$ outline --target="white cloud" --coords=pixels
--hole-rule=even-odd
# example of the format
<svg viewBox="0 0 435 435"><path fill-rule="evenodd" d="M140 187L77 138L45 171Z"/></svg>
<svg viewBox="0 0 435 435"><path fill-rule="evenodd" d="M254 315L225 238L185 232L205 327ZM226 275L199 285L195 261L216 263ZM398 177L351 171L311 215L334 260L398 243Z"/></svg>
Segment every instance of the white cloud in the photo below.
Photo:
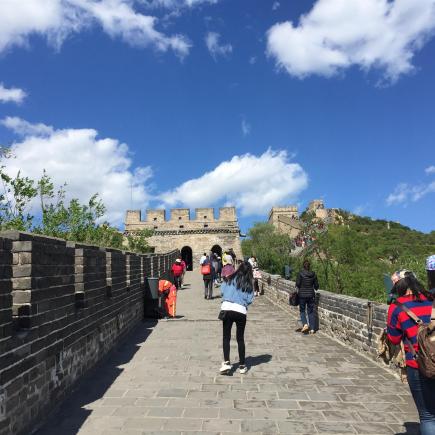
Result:
<svg viewBox="0 0 435 435"><path fill-rule="evenodd" d="M430 183L413 186L406 183L401 183L397 185L394 191L387 197L386 202L389 206L393 205L397 205L401 204L406 205L410 202L417 202L428 194L435 193L435 181Z"/></svg>
<svg viewBox="0 0 435 435"><path fill-rule="evenodd" d="M232 53L233 49L232 44L227 44L219 45L220 34L215 32L208 32L205 38L206 45L212 57L216 60L218 56L226 56Z"/></svg>
<svg viewBox="0 0 435 435"><path fill-rule="evenodd" d="M143 3L151 7L161 7L169 9L180 9L186 7L192 8L201 4L216 4L219 0L139 0Z"/></svg>
<svg viewBox="0 0 435 435"><path fill-rule="evenodd" d="M301 17L297 25L289 21L276 24L267 32L267 53L274 58L278 67L287 71L290 75L302 78L314 74L330 77L354 65L366 71L373 68L381 70L388 81L395 81L403 74L411 72L414 68L412 62L414 54L433 36L435 28L435 0L317 0L310 12Z"/></svg>
<svg viewBox="0 0 435 435"><path fill-rule="evenodd" d="M246 136L250 134L251 130L251 125L243 118L241 123L241 127L243 135L244 136Z"/></svg>
<svg viewBox="0 0 435 435"><path fill-rule="evenodd" d="M435 166L433 165L425 169L426 174L435 174Z"/></svg>
<svg viewBox="0 0 435 435"><path fill-rule="evenodd" d="M252 66L253 65L257 62L257 57L255 56L251 56L249 60L249 62Z"/></svg>
<svg viewBox="0 0 435 435"><path fill-rule="evenodd" d="M214 169L198 178L187 181L177 188L160 195L161 200L170 207L180 204L190 207L210 206L222 201L229 205L236 205L243 216L266 214L273 205L289 202L294 202L297 197L308 185L308 176L299 164L290 162L288 155L285 151L273 151L269 149L260 156L249 154L234 156L231 160L222 162Z"/></svg>
<svg viewBox="0 0 435 435"><path fill-rule="evenodd" d="M35 35L44 36L50 44L59 49L66 38L72 34L94 25L98 25L109 35L114 38L120 38L132 46L141 47L151 46L160 51L172 50L179 56L187 55L191 46L187 39L181 35L168 36L156 30L155 26L157 21L155 17L141 14L134 9L135 0L27 0L23 1L3 0L0 4L0 53L14 46L28 46L30 36Z"/></svg>
<svg viewBox="0 0 435 435"><path fill-rule="evenodd" d="M77 198L84 202L88 200L94 193L98 193L107 208L106 218L113 224L122 224L126 209L146 207L150 197L145 185L152 175L151 167L132 167L132 161L129 155L129 149L127 145L111 138L98 138L98 132L93 129L58 129L42 124L32 124L18 118L7 118L2 121L3 125L11 129L23 137L12 145L11 150L15 157L4 161L7 173L13 177L20 169L22 175L28 176L33 179L40 179L44 168L57 186L67 182L67 199Z"/></svg>
<svg viewBox="0 0 435 435"><path fill-rule="evenodd" d="M5 88L3 84L4 83L0 83L0 103L12 102L16 103L20 103L24 100L27 95L22 89L16 88Z"/></svg>
<svg viewBox="0 0 435 435"><path fill-rule="evenodd" d="M280 2L276 1L272 4L272 10L274 11L278 9L279 9L280 5Z"/></svg>

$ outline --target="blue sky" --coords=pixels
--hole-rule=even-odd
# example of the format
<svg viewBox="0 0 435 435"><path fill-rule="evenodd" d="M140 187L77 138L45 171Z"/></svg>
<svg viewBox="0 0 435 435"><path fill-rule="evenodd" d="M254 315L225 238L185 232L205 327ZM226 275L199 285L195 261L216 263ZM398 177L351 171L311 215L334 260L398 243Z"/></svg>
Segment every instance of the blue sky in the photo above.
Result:
<svg viewBox="0 0 435 435"><path fill-rule="evenodd" d="M339 207L374 217L394 220L423 231L434 231L435 199L434 113L435 89L435 0L319 0L315 1L217 0L29 0L18 6L5 1L0 4L0 143L12 146L16 158L5 163L12 174L19 169L36 179L44 167L59 185L66 180L69 194L84 200L99 191L108 209L108 219L119 225L127 208L186 207L237 205L243 230L266 217L271 206L298 203L302 210L312 198L323 198L328 207Z"/></svg>

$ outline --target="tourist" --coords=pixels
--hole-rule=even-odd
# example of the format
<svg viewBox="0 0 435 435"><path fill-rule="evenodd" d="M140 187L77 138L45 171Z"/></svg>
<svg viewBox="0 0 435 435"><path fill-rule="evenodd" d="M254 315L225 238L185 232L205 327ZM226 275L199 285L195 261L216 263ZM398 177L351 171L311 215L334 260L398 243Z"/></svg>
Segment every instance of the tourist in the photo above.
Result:
<svg viewBox="0 0 435 435"><path fill-rule="evenodd" d="M182 276L185 270L182 264L182 260L179 258L177 258L171 268L171 272L173 276L175 286L177 290L181 288L182 280Z"/></svg>
<svg viewBox="0 0 435 435"><path fill-rule="evenodd" d="M184 279L185 273L187 269L187 265L185 261L184 260L183 258L181 261L181 264L183 268L183 272L181 278L181 287L182 287Z"/></svg>
<svg viewBox="0 0 435 435"><path fill-rule="evenodd" d="M223 283L221 287L222 299L221 312L223 312L223 349L224 361L221 366L220 371L221 374L228 374L232 367L230 363L230 347L231 331L233 323L236 323L236 336L238 345L239 361L239 371L242 375L248 371L245 362L245 349L244 334L247 316L247 307L253 302L254 296L252 284L253 280L252 269L251 265L247 262L242 262L236 272L229 277L228 281Z"/></svg>
<svg viewBox="0 0 435 435"><path fill-rule="evenodd" d="M404 306L418 317L425 323L430 323L433 303L431 294L424 289L413 273L407 270L401 270L393 274L391 278L393 283L392 293L396 295L396 299L389 307L387 325L388 339L397 346L403 340L406 357L406 367L408 383L420 417L420 435L435 435L435 379L430 379L426 377L418 370L419 364L415 357L418 351L417 334L418 328L416 323L398 303Z"/></svg>
<svg viewBox="0 0 435 435"><path fill-rule="evenodd" d="M202 265L206 259L207 257L206 253L202 253L204 254L202 255L199 262L200 266L202 266Z"/></svg>
<svg viewBox="0 0 435 435"><path fill-rule="evenodd" d="M315 302L315 290L319 289L318 279L315 272L311 271L310 261L306 260L303 263L303 268L299 273L296 280L296 287L298 291L300 312L302 327L301 332L305 334L311 333L314 334L316 329L314 312ZM308 322L307 319L307 314L308 316Z"/></svg>
<svg viewBox="0 0 435 435"><path fill-rule="evenodd" d="M212 299L213 297L213 288L214 274L214 270L212 262L210 256L206 255L206 258L202 264L201 268L201 272L203 276L204 286L204 298L207 299Z"/></svg>
<svg viewBox="0 0 435 435"><path fill-rule="evenodd" d="M211 257L212 261L212 265L214 270L214 277L213 284L216 286L220 285L218 278L219 263L217 254L213 253L212 253Z"/></svg>
<svg viewBox="0 0 435 435"><path fill-rule="evenodd" d="M428 288L430 293L435 296L435 255L432 255L426 259L426 267L428 283Z"/></svg>
<svg viewBox="0 0 435 435"><path fill-rule="evenodd" d="M227 252L229 251L225 251L222 258L222 263L223 265L221 275L224 280L229 276L233 274L235 270L232 256Z"/></svg>

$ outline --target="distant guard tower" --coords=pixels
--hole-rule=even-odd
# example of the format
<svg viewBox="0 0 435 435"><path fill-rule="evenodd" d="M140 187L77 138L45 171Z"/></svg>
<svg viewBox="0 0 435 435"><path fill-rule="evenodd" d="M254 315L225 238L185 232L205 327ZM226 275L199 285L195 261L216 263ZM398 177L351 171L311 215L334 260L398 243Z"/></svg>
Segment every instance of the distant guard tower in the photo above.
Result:
<svg viewBox="0 0 435 435"><path fill-rule="evenodd" d="M155 231L149 241L150 245L155 248L156 253L168 252L174 249L179 249L183 258L186 262L190 271L198 262L203 253L215 252L221 256L224 250L232 247L238 258L242 258L240 239L240 232L235 207L224 207L219 209L219 215L216 220L213 208L195 208L195 219L191 220L190 215L190 209L180 208L170 210L170 220L166 219L166 210L162 209L147 210L146 221L141 221L141 210L130 210L126 212L125 230L127 234L144 229L149 229Z"/></svg>
<svg viewBox="0 0 435 435"><path fill-rule="evenodd" d="M292 238L297 237L303 227L299 219L298 208L299 207L292 205L284 207L273 207L270 212L268 222L273 225L274 225L277 230L282 233L289 234Z"/></svg>

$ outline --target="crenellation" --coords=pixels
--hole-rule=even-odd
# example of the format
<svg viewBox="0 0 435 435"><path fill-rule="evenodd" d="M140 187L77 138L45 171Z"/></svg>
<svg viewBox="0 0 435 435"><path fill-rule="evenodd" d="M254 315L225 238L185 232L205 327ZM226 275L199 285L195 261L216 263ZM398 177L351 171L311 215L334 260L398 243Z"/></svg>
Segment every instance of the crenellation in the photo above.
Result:
<svg viewBox="0 0 435 435"><path fill-rule="evenodd" d="M147 215L146 222L154 224L160 224L158 223L166 222L166 210L162 209L150 209L146 211Z"/></svg>
<svg viewBox="0 0 435 435"><path fill-rule="evenodd" d="M215 220L214 215L214 209L212 208L196 208L195 211L195 220L199 222L207 223L216 221Z"/></svg>
<svg viewBox="0 0 435 435"><path fill-rule="evenodd" d="M189 222L190 220L190 209L184 208L176 208L170 210L170 214L171 218L170 217L171 222L175 223L182 222Z"/></svg>

